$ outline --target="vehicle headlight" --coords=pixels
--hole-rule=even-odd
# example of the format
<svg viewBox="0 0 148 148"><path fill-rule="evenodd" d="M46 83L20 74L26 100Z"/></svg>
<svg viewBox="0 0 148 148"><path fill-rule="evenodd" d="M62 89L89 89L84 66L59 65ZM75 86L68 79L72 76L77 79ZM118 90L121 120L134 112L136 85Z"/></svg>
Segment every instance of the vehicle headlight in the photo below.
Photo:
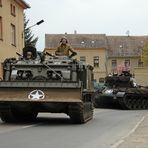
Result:
<svg viewBox="0 0 148 148"><path fill-rule="evenodd" d="M107 89L109 90L105 90L106 95L107 94L109 94L113 93L113 90L112 89Z"/></svg>

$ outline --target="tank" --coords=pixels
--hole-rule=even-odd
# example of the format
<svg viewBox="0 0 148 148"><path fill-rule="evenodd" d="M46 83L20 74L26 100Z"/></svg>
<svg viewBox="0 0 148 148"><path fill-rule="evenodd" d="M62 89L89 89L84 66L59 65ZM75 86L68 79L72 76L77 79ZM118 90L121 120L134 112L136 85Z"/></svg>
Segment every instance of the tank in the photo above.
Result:
<svg viewBox="0 0 148 148"><path fill-rule="evenodd" d="M6 59L3 65L3 74L4 72L3 80L0 81L0 115L1 119L5 122L9 122L30 121L34 120L39 112L64 113L68 115L73 123L85 123L93 118L93 110L92 95L94 91L93 86L93 67L89 65L80 62L75 59L70 58L63 56L58 57L47 53L37 53L35 48L31 47L27 47L23 49L23 56L19 55L19 59L12 58ZM32 52L33 56L31 60L26 60L26 54L28 51Z"/></svg>
<svg viewBox="0 0 148 148"><path fill-rule="evenodd" d="M124 109L128 109L132 110L137 109L148 109L148 89L138 85L135 80L129 72L125 71L122 71L124 72L120 75L116 75L108 76L105 78L105 84L103 88L96 91L93 97L95 107L116 107Z"/></svg>

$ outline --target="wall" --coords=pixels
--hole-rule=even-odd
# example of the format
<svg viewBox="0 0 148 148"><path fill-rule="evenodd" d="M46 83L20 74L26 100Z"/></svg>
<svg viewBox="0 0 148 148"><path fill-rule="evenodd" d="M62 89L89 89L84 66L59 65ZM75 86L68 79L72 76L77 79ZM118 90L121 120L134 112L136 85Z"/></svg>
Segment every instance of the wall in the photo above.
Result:
<svg viewBox="0 0 148 148"><path fill-rule="evenodd" d="M16 52L17 52L21 53L24 45L24 40L22 34L24 29L23 14L23 8L18 5L14 0L3 0L2 7L0 7L0 16L2 16L3 24L3 40L0 40L0 62L3 62L5 58L12 57L16 57ZM11 24L14 24L16 28L16 46L11 45ZM10 6L11 2L16 8L16 15L15 17L11 15L10 10Z"/></svg>
<svg viewBox="0 0 148 148"><path fill-rule="evenodd" d="M130 61L130 71L133 75L134 71L134 68L137 67L138 67L138 65L139 57L131 57L127 58L123 57L117 57L113 58L108 58L107 65L108 73L112 73L113 72L112 69L112 60L117 60L117 65L119 65L123 64L126 59L129 59Z"/></svg>
<svg viewBox="0 0 148 148"><path fill-rule="evenodd" d="M145 86L148 86L148 67L139 67L134 69L135 78L138 84Z"/></svg>
<svg viewBox="0 0 148 148"><path fill-rule="evenodd" d="M105 49L101 48L103 49L96 49L90 48L92 49L76 49L77 54L77 58L79 61L81 56L85 56L86 58L86 63L91 65L94 66L93 63L93 57L95 56L99 56L99 67L95 67L97 68L94 67L94 79L96 79L98 81L100 80L98 79L106 76L106 56Z"/></svg>

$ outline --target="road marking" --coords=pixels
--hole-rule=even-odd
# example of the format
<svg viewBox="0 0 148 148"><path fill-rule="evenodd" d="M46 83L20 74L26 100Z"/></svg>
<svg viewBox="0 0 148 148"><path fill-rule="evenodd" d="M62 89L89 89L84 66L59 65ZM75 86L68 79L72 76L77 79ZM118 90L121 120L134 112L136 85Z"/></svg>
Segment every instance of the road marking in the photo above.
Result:
<svg viewBox="0 0 148 148"><path fill-rule="evenodd" d="M33 124L21 127L20 129L24 129L34 127L42 124L44 123L36 123L38 124Z"/></svg>
<svg viewBox="0 0 148 148"><path fill-rule="evenodd" d="M14 127L16 126L12 127L8 127L7 125L7 129L2 131L0 131L0 135L1 134L12 132L18 130L29 128L37 126L42 124L42 121L41 123L33 124L20 127ZM13 126L13 125L12 124L12 126ZM5 126L4 125L4 127L5 127ZM10 128L10 129L9 130L9 128Z"/></svg>
<svg viewBox="0 0 148 148"><path fill-rule="evenodd" d="M126 138L130 136L131 134L135 132L135 131L144 120L147 116L148 118L148 115L143 116L142 118L131 131L127 133L127 135L122 138L120 139L122 140L120 140L114 144L109 147L111 148L117 148L120 144L124 142Z"/></svg>

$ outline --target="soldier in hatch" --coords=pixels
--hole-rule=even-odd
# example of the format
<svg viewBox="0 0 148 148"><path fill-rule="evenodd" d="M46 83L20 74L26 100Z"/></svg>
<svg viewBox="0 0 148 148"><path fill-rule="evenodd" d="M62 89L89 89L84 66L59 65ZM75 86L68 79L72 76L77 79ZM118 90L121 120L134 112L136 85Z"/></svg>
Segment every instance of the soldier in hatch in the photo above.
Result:
<svg viewBox="0 0 148 148"><path fill-rule="evenodd" d="M60 56L69 56L67 57L71 58L76 55L77 55L76 51L75 53L72 47L68 44L68 40L64 37L63 37L60 42L61 44L60 45L55 52L55 55Z"/></svg>
<svg viewBox="0 0 148 148"><path fill-rule="evenodd" d="M32 52L28 51L26 54L26 60L33 60L33 57Z"/></svg>

